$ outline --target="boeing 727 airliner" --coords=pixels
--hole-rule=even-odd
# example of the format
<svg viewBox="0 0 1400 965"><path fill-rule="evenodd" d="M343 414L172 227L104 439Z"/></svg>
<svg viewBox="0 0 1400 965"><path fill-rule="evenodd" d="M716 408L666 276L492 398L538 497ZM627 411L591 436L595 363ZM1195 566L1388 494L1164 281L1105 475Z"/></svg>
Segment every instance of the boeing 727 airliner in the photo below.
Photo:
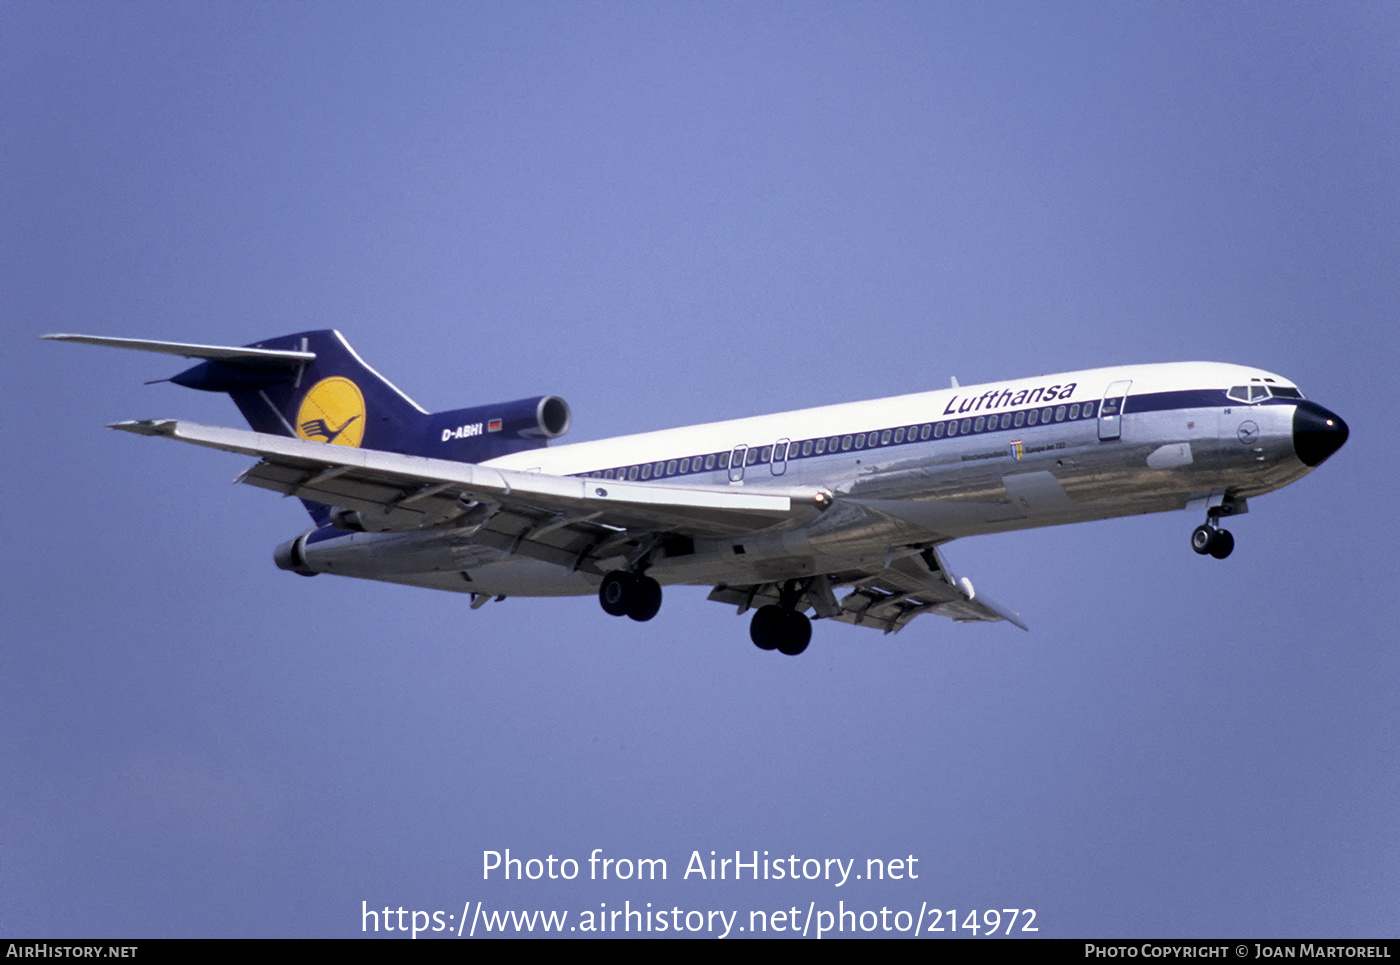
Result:
<svg viewBox="0 0 1400 965"><path fill-rule="evenodd" d="M710 599L753 611L749 634L758 647L795 655L808 647L813 616L895 632L925 612L965 621L1022 620L950 573L939 547L957 537L1188 508L1202 521L1190 535L1195 552L1224 560L1235 543L1219 519L1248 511L1248 501L1303 477L1345 444L1348 425L1279 375L1237 365L1197 362L1096 369L789 412L568 445L549 445L570 428L570 407L559 397L545 396L429 414L363 362L336 331L314 331L233 347L74 335L45 338L156 352L202 360L170 380L185 387L229 393L254 431L169 420L119 422L111 427L256 457L239 481L303 499L314 525L274 551L278 567L306 576L327 573L469 593L473 608L512 596L597 595L606 613L646 622L659 612L663 584L711 585Z"/></svg>

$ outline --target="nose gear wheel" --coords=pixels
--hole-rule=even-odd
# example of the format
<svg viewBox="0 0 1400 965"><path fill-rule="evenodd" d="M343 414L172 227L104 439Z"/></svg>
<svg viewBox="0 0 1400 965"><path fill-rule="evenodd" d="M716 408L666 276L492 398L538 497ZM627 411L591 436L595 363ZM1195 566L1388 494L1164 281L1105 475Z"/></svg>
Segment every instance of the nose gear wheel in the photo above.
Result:
<svg viewBox="0 0 1400 965"><path fill-rule="evenodd" d="M1234 549L1234 537L1229 531L1217 528L1209 524L1203 524L1194 530L1191 537L1192 550L1201 555L1209 555L1217 559L1226 559Z"/></svg>

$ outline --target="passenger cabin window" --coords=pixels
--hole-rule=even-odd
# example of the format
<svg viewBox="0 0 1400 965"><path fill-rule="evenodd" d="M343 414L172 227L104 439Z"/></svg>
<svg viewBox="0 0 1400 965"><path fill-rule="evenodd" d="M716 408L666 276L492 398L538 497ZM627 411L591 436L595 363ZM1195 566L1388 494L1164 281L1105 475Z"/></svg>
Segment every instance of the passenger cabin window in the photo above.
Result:
<svg viewBox="0 0 1400 965"><path fill-rule="evenodd" d="M714 453L575 474L583 477L628 480L655 480L713 470L727 471L734 482L742 481L746 467L769 463L773 475L783 475L789 461L804 457L875 448L1003 430L1100 417L1116 417L1124 409L1122 396L1081 403L1044 406L1010 412L941 420L936 422L790 442L782 439L775 445L756 447L738 445L732 452ZM1279 386L1267 380L1255 380L1248 384L1233 386L1225 392L1230 400L1249 405L1272 398L1304 399L1296 388Z"/></svg>

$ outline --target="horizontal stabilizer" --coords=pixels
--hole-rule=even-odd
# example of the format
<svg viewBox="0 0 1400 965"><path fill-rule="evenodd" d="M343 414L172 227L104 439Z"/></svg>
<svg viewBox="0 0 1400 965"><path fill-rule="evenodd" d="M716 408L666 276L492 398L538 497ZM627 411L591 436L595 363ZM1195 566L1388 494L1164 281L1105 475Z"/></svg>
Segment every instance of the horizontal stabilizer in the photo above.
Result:
<svg viewBox="0 0 1400 965"><path fill-rule="evenodd" d="M313 351L278 350L231 346L216 346L188 343L68 334L49 334L41 337L45 339L145 351L184 357L230 362L256 363L266 366L295 367L312 361L317 357Z"/></svg>

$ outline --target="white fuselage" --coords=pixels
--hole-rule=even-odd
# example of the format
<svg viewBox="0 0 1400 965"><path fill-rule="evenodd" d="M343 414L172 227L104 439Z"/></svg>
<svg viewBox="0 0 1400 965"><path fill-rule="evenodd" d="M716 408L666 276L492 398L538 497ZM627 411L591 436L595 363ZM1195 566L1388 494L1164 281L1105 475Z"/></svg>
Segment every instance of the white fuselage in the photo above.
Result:
<svg viewBox="0 0 1400 965"><path fill-rule="evenodd" d="M634 480L689 489L749 488L787 493L824 491L835 497L828 512L740 539L694 540L693 553L655 559L648 573L661 583L760 583L878 564L900 549L973 535L1200 506L1228 501L1241 513L1247 498L1275 490L1311 471L1294 450L1294 413L1303 400L1291 382L1271 373L1235 365L1199 362L1116 367L870 400L525 451L490 461L485 465L550 474ZM337 573L458 591L510 595L569 595L595 592L598 576L477 546L450 531L348 535L308 547L308 562L334 560ZM469 586L457 575L470 569Z"/></svg>

